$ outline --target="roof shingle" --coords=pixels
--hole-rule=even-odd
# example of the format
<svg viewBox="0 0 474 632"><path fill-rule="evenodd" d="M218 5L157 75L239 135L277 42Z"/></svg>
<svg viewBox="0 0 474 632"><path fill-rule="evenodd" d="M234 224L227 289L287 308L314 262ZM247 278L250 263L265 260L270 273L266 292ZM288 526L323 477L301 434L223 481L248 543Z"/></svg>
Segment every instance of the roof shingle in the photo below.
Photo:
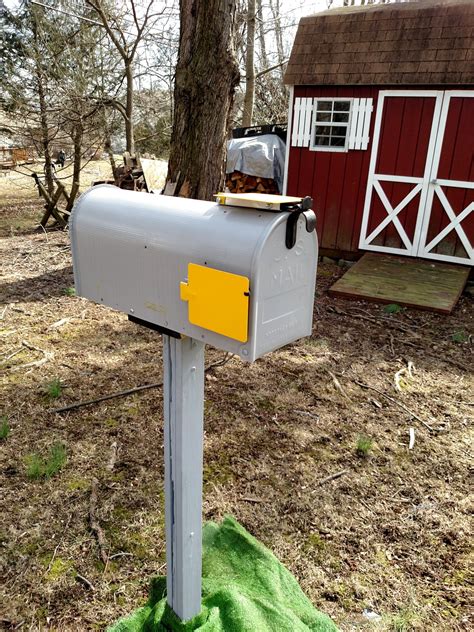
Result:
<svg viewBox="0 0 474 632"><path fill-rule="evenodd" d="M433 83L442 84L473 84L474 72L473 38L474 30L474 0L414 0L405 3L370 5L334 9L301 19L283 82L292 85L307 85L402 84L425 85Z"/></svg>

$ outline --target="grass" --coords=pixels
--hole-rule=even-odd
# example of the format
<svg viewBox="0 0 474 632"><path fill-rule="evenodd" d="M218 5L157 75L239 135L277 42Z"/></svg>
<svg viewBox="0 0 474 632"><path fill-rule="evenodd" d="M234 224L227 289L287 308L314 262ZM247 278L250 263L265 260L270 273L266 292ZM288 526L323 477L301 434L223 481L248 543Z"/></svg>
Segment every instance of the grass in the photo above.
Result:
<svg viewBox="0 0 474 632"><path fill-rule="evenodd" d="M62 392L63 384L59 378L56 378L46 384L44 388L45 395L50 399L55 399L59 398Z"/></svg>
<svg viewBox="0 0 474 632"><path fill-rule="evenodd" d="M465 331L458 331L454 333L453 333L451 337L452 341L456 343L463 343L468 341L469 337Z"/></svg>
<svg viewBox="0 0 474 632"><path fill-rule="evenodd" d="M313 603L333 617L341 630L389 632L457 631L469 615L469 576L468 507L468 454L458 448L468 444L468 428L463 422L470 410L469 371L472 362L468 342L456 345L450 337L456 332L470 333L469 297L463 297L451 316L407 310L417 346L405 347L406 335L395 335L382 317L398 320L405 312L389 316L379 304L362 304L377 323L337 313L348 308L346 302L325 295L333 278L319 278L313 337L269 355L252 364L234 360L214 372L217 381L206 380L205 462L206 480L202 519L219 522L224 514L233 514L256 538L266 544L291 571ZM22 629L99 630L143 604L150 575L164 564L163 501L158 492L163 469L162 390L146 391L135 398L113 400L67 415L51 415L48 409L65 399L72 384L77 398L159 380L162 344L151 330L136 331L123 316L87 302L87 318L81 318L86 305L62 294L71 283L69 254L63 251L69 237L62 231L30 233L43 209L19 204L6 218L28 213L31 231L22 235L6 233L2 258L12 289L0 333L10 349L20 348L25 337L55 354L43 367L7 372L0 417L6 415L12 428L6 441L0 441L3 486L0 510L5 522L6 604L2 616L10 622L25 622ZM373 385L399 399L408 409L442 430L445 420L459 419L445 432L422 433L416 454L408 451L407 417L384 399L382 409L354 381ZM105 573L88 522L92 473L99 479L97 513L110 553L126 553L110 561ZM62 440L67 451L67 463L50 480L42 477L52 443ZM394 392L393 379L405 355L418 369L416 387ZM37 388L57 377L62 378L62 397L49 401ZM367 458L356 457L358 435L371 437L374 444ZM24 456L37 452L38 481L27 477ZM334 366L348 399L331 387L326 369ZM120 458L111 472L106 469L113 440L120 445ZM349 467L350 474L315 488L318 480ZM370 605L383 619L363 622L362 609ZM47 329L63 316L75 320L69 329ZM94 591L74 579L74 568L94 586ZM208 347L207 362L219 361L221 353ZM44 277L45 261L58 276ZM29 252L26 266L18 266L22 252ZM26 300L38 292L43 300ZM342 269L328 265L338 276ZM423 504L428 492L432 505ZM62 539L53 562L52 553ZM68 559L75 565L66 571Z"/></svg>
<svg viewBox="0 0 474 632"><path fill-rule="evenodd" d="M368 457L369 454L372 449L373 445L373 441L371 438L364 435L359 435L356 446L356 452L357 456L364 458Z"/></svg>
<svg viewBox="0 0 474 632"><path fill-rule="evenodd" d="M390 623L391 625L390 630L394 632L409 632L412 630L416 629L419 619L418 615L414 612L410 610L402 610L397 614L392 617Z"/></svg>
<svg viewBox="0 0 474 632"><path fill-rule="evenodd" d="M64 294L67 296L71 297L76 296L76 291L74 287L69 287L64 289Z"/></svg>
<svg viewBox="0 0 474 632"><path fill-rule="evenodd" d="M10 426L8 420L6 416L2 416L0 419L0 440L5 440L8 436L10 433Z"/></svg>
<svg viewBox="0 0 474 632"><path fill-rule="evenodd" d="M66 463L67 459L66 448L62 443L56 442L51 447L47 455L45 456L36 452L29 454L26 458L27 474L28 478L37 480L42 478L45 479L49 479L60 471Z"/></svg>
<svg viewBox="0 0 474 632"><path fill-rule="evenodd" d="M395 304L389 304L384 307L383 311L386 313L391 314L395 314L400 312L404 309L399 305L394 303Z"/></svg>

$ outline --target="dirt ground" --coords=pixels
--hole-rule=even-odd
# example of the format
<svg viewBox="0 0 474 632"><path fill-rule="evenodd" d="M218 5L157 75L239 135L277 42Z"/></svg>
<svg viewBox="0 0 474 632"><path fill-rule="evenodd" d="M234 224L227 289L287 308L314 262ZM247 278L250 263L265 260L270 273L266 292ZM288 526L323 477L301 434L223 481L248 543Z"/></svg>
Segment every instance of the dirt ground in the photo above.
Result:
<svg viewBox="0 0 474 632"><path fill-rule="evenodd" d="M473 507L469 478L472 419L472 299L463 296L451 317L412 310L389 314L379 305L328 298L327 289L344 271L336 265L325 263L319 265L313 336L248 365L235 358L206 373L204 496L204 519L216 520L231 513L292 571L315 606L332 616L342 631L465 631L474 629L472 613L472 543L469 522ZM68 233L35 231L43 208L26 184L16 190L2 179L0 183L2 301L0 326L4 439L0 439L2 494L0 500L3 587L0 626L1 630L98 631L145 602L150 577L165 573L162 392L160 387L61 414L53 412L56 407L161 380L161 337L128 322L125 316L71 295L73 282ZM58 442L65 445L67 460L54 476L34 478L30 466ZM104 534L102 561L91 514ZM208 364L222 359L222 352L207 349Z"/></svg>

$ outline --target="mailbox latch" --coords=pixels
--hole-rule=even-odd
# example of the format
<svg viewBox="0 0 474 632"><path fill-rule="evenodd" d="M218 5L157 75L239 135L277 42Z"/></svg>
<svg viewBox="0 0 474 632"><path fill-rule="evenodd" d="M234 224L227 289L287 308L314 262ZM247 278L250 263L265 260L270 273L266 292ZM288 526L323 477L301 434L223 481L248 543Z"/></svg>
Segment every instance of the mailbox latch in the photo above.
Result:
<svg viewBox="0 0 474 632"><path fill-rule="evenodd" d="M311 197L307 196L301 202L301 203L290 209L290 214L287 221L285 241L287 249L292 249L296 243L297 231L297 225L300 215L304 215L306 226L306 231L310 233L314 231L316 226L316 215L312 209L313 201Z"/></svg>

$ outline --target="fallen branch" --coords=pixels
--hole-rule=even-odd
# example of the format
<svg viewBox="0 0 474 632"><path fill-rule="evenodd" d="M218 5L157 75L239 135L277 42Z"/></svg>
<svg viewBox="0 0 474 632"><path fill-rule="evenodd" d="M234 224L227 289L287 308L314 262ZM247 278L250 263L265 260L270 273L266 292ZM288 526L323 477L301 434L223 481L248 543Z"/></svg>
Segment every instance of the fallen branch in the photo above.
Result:
<svg viewBox="0 0 474 632"><path fill-rule="evenodd" d="M294 411L295 413L300 415L307 416L316 420L319 420L319 416L308 411L295 409Z"/></svg>
<svg viewBox="0 0 474 632"><path fill-rule="evenodd" d="M344 469L326 477L322 479L318 482L317 486L321 486L331 481L339 478L346 474L349 470L348 469ZM311 493L315 493L314 491Z"/></svg>
<svg viewBox="0 0 474 632"><path fill-rule="evenodd" d="M61 413L109 400L120 397L124 397L142 391L161 387L163 386L163 382L154 383L140 386L113 393L93 399L79 402L63 407L55 409L51 409L48 413ZM226 353L223 359L212 364L205 368L205 372L217 367L225 365L234 355Z"/></svg>
<svg viewBox="0 0 474 632"><path fill-rule="evenodd" d="M252 497L241 497L241 500L244 501L251 503L264 503L267 502L263 499Z"/></svg>
<svg viewBox="0 0 474 632"><path fill-rule="evenodd" d="M429 431L434 432L434 428L431 426L403 404L397 400L388 395L382 391L376 388L366 384L359 382L355 380L356 384L363 388L372 390L377 393L381 395L394 404L399 407L427 428Z"/></svg>
<svg viewBox="0 0 474 632"><path fill-rule="evenodd" d="M90 529L96 538L99 549L99 555L101 560L104 564L106 566L108 562L108 557L106 551L106 544L105 537L96 516L98 496L98 480L93 477L92 482L89 509L89 519Z"/></svg>
<svg viewBox="0 0 474 632"><path fill-rule="evenodd" d="M76 573L75 580L83 584L92 591L96 590L95 589L93 585L87 578L83 576L78 573Z"/></svg>
<svg viewBox="0 0 474 632"><path fill-rule="evenodd" d="M349 396L346 393L341 384L337 378L335 374L328 370L327 371L328 375L329 374L333 381L335 388L340 392L343 397L349 401L351 401Z"/></svg>
<svg viewBox="0 0 474 632"><path fill-rule="evenodd" d="M398 330L404 333L410 333L415 336L417 335L413 332L411 327L406 326L401 323L396 323L384 318L378 317L366 316L362 314L348 312L340 309L341 308L334 308L329 310L339 315L343 315L349 317L367 321L378 325Z"/></svg>
<svg viewBox="0 0 474 632"><path fill-rule="evenodd" d="M134 556L132 553L128 552L122 552L122 551L114 554L109 557L109 561L119 557L125 557L123 556L132 557Z"/></svg>
<svg viewBox="0 0 474 632"><path fill-rule="evenodd" d="M67 317L68 318L63 318L55 322L48 327L49 330L55 329L60 327L69 322L71 319Z"/></svg>
<svg viewBox="0 0 474 632"><path fill-rule="evenodd" d="M57 409L53 409L48 412L52 413L60 413L90 405L115 398L127 396L134 393L146 390L163 386L163 382L144 385L110 394L97 398L91 400L87 400L79 402Z"/></svg>
<svg viewBox="0 0 474 632"><path fill-rule="evenodd" d="M30 368L42 366L44 364L54 357L54 353L46 351L27 342L24 339L21 343L23 347L24 347L30 350L36 351L43 354L44 357L42 359L17 366L10 369L12 371L18 371L26 368Z"/></svg>

